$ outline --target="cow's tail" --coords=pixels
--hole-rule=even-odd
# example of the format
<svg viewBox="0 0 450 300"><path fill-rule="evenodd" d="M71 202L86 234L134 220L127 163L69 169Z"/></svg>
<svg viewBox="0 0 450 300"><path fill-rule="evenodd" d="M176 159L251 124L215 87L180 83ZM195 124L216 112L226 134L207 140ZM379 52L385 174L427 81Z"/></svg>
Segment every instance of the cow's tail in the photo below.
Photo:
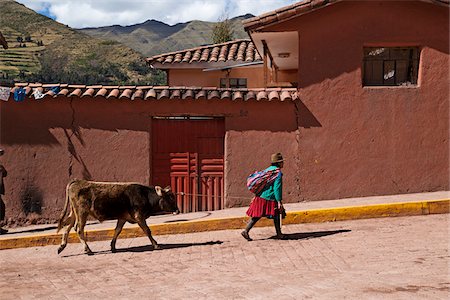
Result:
<svg viewBox="0 0 450 300"><path fill-rule="evenodd" d="M66 224L65 225L65 220L67 213L68 209L70 205L69 192L69 190L70 186L77 180L73 180L69 182L66 187L66 197L64 207L59 219L58 223L57 234Z"/></svg>

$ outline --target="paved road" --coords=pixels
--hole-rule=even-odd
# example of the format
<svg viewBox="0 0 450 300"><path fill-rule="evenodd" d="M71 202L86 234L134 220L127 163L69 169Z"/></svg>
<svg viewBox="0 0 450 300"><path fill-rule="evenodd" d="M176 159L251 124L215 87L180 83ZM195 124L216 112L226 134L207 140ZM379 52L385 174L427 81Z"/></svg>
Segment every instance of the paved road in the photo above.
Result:
<svg viewBox="0 0 450 300"><path fill-rule="evenodd" d="M282 241L265 239L273 234L273 228L255 228L251 233L255 241L247 242L240 236L239 231L233 230L177 235L155 236L164 250L152 251L146 238L124 239L117 241L118 253L109 253L109 242L90 242L92 250L98 252L93 256L83 256L81 244L69 244L60 257L56 253L57 246L53 246L0 251L0 299L261 299L265 298L290 299L450 299L449 250L449 234L450 214L412 217L373 219L330 223L290 225L283 228L291 239Z"/></svg>

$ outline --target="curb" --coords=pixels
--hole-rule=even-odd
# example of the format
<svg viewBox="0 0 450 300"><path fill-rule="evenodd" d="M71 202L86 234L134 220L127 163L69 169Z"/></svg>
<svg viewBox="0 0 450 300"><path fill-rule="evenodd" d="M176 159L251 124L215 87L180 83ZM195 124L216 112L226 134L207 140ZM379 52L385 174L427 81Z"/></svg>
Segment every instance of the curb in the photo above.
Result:
<svg viewBox="0 0 450 300"><path fill-rule="evenodd" d="M286 218L282 221L284 225L290 224L313 223L329 222L373 218L390 217L411 216L450 213L450 199L443 199L441 200L428 200L423 201L394 203L360 206L355 206L320 209L315 209L300 211L288 212ZM244 228L248 217L231 217L227 218L214 219L199 221L189 221L150 225L152 231L152 235L160 235L190 233L208 231L235 229L240 229ZM62 234L55 234L57 233L9 238L0 238L0 250L53 245L60 245ZM110 229L90 230L86 231L86 236L88 241L96 241L111 240L114 233L114 228ZM128 238L141 237L145 236L142 230L138 227L123 228L119 238ZM273 226L272 221L267 219L263 219L255 225L258 227ZM73 232L69 234L68 243L79 243L78 235Z"/></svg>

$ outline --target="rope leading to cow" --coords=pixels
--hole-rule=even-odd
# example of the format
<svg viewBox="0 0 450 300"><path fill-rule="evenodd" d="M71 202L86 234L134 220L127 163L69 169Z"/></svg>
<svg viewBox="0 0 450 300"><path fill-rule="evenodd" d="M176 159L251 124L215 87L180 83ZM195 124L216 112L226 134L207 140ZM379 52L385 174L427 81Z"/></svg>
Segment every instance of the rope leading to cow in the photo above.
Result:
<svg viewBox="0 0 450 300"><path fill-rule="evenodd" d="M216 196L205 194L196 194L180 192L176 192L178 193L174 193L175 195L188 196L204 196L208 197L209 196L222 198L220 195ZM242 199L250 199L253 197L251 196L223 196L223 198Z"/></svg>

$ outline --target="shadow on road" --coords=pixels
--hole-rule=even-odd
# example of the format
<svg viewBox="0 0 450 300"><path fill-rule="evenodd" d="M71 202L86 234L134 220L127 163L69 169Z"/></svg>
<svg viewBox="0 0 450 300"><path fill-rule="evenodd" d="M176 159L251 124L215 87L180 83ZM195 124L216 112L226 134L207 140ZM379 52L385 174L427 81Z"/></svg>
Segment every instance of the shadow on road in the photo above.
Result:
<svg viewBox="0 0 450 300"><path fill-rule="evenodd" d="M283 240L297 240L315 238L331 235L346 232L350 232L351 230L344 229L342 230L325 231L313 232L294 233L292 234L284 234L284 238L281 239ZM277 239L276 236L268 238L269 239Z"/></svg>
<svg viewBox="0 0 450 300"><path fill-rule="evenodd" d="M196 246L201 246L212 245L221 244L224 242L222 241L208 241L210 242L198 243L190 243L168 244L157 244L161 247L160 248L159 250L172 249L189 247ZM116 252L140 252L153 251L153 247L150 245L145 245L143 246L130 247L128 248L117 249Z"/></svg>
<svg viewBox="0 0 450 300"><path fill-rule="evenodd" d="M208 241L210 242L198 243L190 243L168 244L157 244L161 247L157 251L168 249L172 249L189 247L196 246L218 245L223 243L223 241ZM116 249L116 253L127 252L141 252L154 251L153 247L150 243L149 245L138 246L134 247L122 248ZM108 254L114 254L109 250L105 250L101 251L96 251L91 255ZM69 257L87 255L83 253L79 253L81 254L66 255L60 257Z"/></svg>

